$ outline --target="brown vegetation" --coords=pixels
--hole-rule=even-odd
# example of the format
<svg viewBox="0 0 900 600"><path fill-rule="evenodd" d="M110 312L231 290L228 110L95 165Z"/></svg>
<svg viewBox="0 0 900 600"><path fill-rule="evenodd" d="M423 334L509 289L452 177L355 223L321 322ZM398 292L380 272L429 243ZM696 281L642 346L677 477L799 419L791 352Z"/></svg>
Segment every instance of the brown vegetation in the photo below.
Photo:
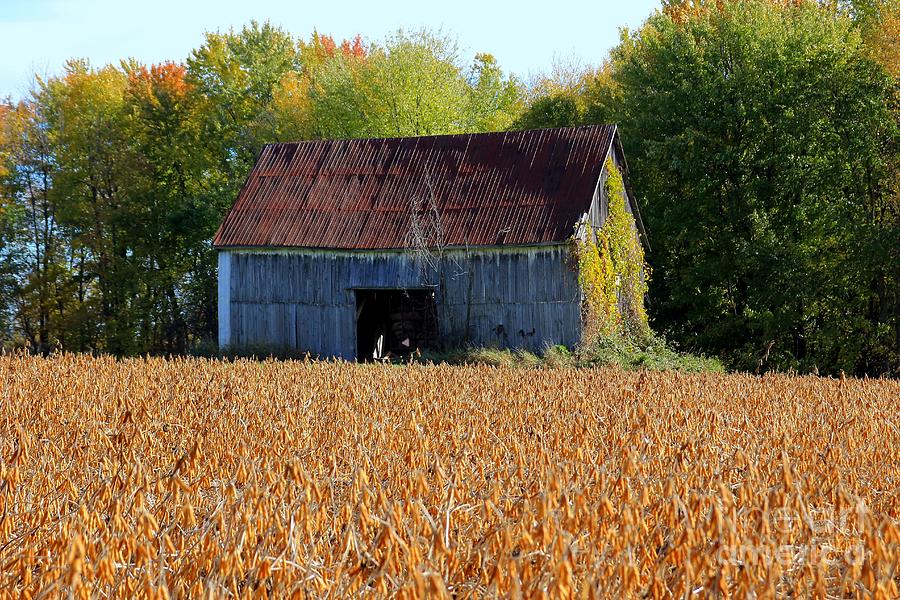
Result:
<svg viewBox="0 0 900 600"><path fill-rule="evenodd" d="M0 594L7 596L144 597L309 597L453 595L463 597L743 597L754 591L760 595L897 597L900 580L900 438L897 381L582 370L325 363L93 358L74 354L39 358L0 356Z"/></svg>

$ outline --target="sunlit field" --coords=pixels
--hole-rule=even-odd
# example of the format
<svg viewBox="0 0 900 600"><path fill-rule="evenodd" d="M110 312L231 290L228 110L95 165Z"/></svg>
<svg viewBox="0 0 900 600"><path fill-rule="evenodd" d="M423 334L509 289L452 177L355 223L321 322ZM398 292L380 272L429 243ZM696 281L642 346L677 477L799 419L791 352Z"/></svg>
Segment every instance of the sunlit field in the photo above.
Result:
<svg viewBox="0 0 900 600"><path fill-rule="evenodd" d="M563 597L854 597L897 598L900 569L900 381L588 370L173 359L120 360L74 355L42 357L0 356L0 590L3 597L344 597L348 596Z"/></svg>

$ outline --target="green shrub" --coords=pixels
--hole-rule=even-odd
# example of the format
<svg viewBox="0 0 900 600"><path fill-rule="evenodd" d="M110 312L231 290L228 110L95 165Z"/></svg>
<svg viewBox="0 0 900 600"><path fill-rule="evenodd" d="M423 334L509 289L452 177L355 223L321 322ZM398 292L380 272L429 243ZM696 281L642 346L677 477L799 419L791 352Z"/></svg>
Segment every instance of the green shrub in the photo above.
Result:
<svg viewBox="0 0 900 600"><path fill-rule="evenodd" d="M689 372L725 372L722 364L718 359L678 352L660 336L649 336L645 343L636 343L620 335L598 337L592 343L578 348L575 352L562 345L548 345L540 356L523 349L514 350L480 347L463 348L440 353L426 352L415 358L421 362L460 364L483 364L495 366L534 368L582 368L600 366L615 366L625 369L674 370Z"/></svg>
<svg viewBox="0 0 900 600"><path fill-rule="evenodd" d="M606 336L598 339L593 343L578 349L579 364L588 365L611 365L629 369L668 370L677 370L689 372L725 372L724 366L718 359L686 353L678 352L662 336L650 335L645 343L636 343L621 336Z"/></svg>

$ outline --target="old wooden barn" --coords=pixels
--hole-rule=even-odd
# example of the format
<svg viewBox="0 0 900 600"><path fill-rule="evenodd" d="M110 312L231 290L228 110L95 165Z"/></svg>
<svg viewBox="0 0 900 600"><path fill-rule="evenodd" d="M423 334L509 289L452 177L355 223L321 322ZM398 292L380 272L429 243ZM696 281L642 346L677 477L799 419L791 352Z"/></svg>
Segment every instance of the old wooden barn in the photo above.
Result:
<svg viewBox="0 0 900 600"><path fill-rule="evenodd" d="M415 349L470 345L539 349L548 344L576 345L580 338L582 298L570 254L572 237L585 222L597 228L605 218L607 203L604 192L605 160L610 156L627 180L627 170L616 126L591 126L513 132L404 138L315 141L266 145L214 239L219 257L219 346L307 351L315 355L359 359L403 354ZM626 204L643 232L636 202L629 196Z"/></svg>

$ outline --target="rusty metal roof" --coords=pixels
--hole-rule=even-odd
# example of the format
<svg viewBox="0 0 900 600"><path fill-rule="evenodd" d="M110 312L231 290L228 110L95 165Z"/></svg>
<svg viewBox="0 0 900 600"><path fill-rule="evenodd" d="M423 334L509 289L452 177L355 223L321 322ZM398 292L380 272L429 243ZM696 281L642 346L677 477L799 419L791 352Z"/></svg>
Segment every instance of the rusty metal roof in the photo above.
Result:
<svg viewBox="0 0 900 600"><path fill-rule="evenodd" d="M611 125L495 133L399 138L310 141L266 145L212 243L217 247L300 247L346 249L382 249L410 247L411 205L436 206L446 246L479 245L517 245L561 242L570 237L579 218L588 210L609 149L617 132Z"/></svg>

